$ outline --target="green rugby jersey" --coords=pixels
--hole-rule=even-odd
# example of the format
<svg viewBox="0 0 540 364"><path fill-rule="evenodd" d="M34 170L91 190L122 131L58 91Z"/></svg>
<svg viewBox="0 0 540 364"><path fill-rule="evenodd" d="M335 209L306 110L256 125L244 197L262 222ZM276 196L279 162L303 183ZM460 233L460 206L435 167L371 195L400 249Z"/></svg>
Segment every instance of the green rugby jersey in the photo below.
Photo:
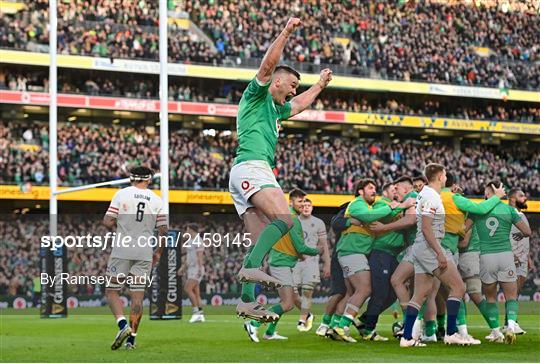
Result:
<svg viewBox="0 0 540 364"><path fill-rule="evenodd" d="M380 235L376 235L373 242L373 249L384 251L396 257L403 248L404 244L404 237L402 233L398 231L390 231ZM386 206L393 201L387 197L383 197L377 200L373 206L373 209L376 209L380 207ZM399 213L396 209L390 214L379 221L386 224L396 220L396 218Z"/></svg>
<svg viewBox="0 0 540 364"><path fill-rule="evenodd" d="M510 233L512 226L521 220L521 218L516 209L500 201L497 206L488 213L484 215L471 215L478 233L480 249L480 254L485 254L512 251L510 239Z"/></svg>
<svg viewBox="0 0 540 364"><path fill-rule="evenodd" d="M468 246L464 249L460 249L460 253L481 251L480 250L480 242L477 229L475 224L474 223L471 229L471 235Z"/></svg>
<svg viewBox="0 0 540 364"><path fill-rule="evenodd" d="M462 195L451 192L449 188L443 188L441 192L441 196L445 210L445 234L441 242L442 247L449 250L453 253L458 252L458 245L460 236L463 232L465 221L465 213L468 213L480 215L486 214L499 204L501 198L494 196L477 204L477 203L471 201Z"/></svg>
<svg viewBox="0 0 540 364"><path fill-rule="evenodd" d="M291 106L290 102L286 102L283 106L275 104L269 90L270 83L261 86L255 77L248 85L243 94L239 104L237 120L238 146L234 164L252 160L262 160L268 162L272 169L275 165L275 152L282 120L288 119L291 114Z"/></svg>
<svg viewBox="0 0 540 364"><path fill-rule="evenodd" d="M408 229L404 229L403 231L405 247L413 244L415 240L417 233L417 224L415 224ZM412 198L416 199L418 197L418 193L414 190L412 190L406 195L405 196L403 201L407 200L408 198Z"/></svg>
<svg viewBox="0 0 540 364"><path fill-rule="evenodd" d="M355 254L368 254L372 251L373 237L371 232L367 227L351 225L351 226L344 230L337 245L338 257ZM368 224L378 220L392 213L392 209L387 205L372 209L362 197L358 195L348 206L344 217L353 217L362 222Z"/></svg>

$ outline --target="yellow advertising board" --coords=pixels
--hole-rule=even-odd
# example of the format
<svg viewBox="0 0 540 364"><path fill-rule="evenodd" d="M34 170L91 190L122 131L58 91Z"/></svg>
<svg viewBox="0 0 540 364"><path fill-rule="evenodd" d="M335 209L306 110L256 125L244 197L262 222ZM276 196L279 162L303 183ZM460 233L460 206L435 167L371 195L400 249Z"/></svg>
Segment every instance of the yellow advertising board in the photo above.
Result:
<svg viewBox="0 0 540 364"><path fill-rule="evenodd" d="M370 113L355 113L347 112L345 116L345 122L353 124L384 126L424 128L458 130L509 133L530 134L540 134L540 124L533 124L509 122L501 122L482 120L472 120L445 118L443 117L391 115Z"/></svg>
<svg viewBox="0 0 540 364"><path fill-rule="evenodd" d="M170 203L175 204L192 204L231 205L233 203L229 192L218 191L169 190L169 195ZM26 191L22 191L19 186L7 185L0 185L0 199L29 200L49 200L49 187L45 186L33 186ZM98 188L58 195L58 200L63 201L78 201L109 202L118 190L114 188ZM352 200L352 196L348 195L322 194L308 194L315 207L338 207L343 204ZM525 212L536 213L540 213L540 200L536 201L528 201L529 209ZM477 199L472 200L476 202L480 202L483 200ZM161 191L155 190L158 195ZM65 188L59 188L60 191Z"/></svg>
<svg viewBox="0 0 540 364"><path fill-rule="evenodd" d="M495 99L502 99L503 96L497 88L476 87L442 84L435 84L420 82L412 82L362 78L345 76L334 76L333 80L329 86L333 88L342 88L358 90L436 95ZM159 64L155 62L124 59L118 59L111 63L109 59L104 58L58 54L57 59L58 67L139 73L159 74ZM244 81L250 81L255 75L256 69L221 67L198 65L189 65L170 63L168 69L169 75ZM49 55L45 53L39 53L9 50L0 50L0 59L2 63L6 63L45 66L49 66ZM514 101L540 102L540 92L533 91L515 90L510 89L506 99ZM319 74L302 74L301 84L308 85L316 83L319 78Z"/></svg>

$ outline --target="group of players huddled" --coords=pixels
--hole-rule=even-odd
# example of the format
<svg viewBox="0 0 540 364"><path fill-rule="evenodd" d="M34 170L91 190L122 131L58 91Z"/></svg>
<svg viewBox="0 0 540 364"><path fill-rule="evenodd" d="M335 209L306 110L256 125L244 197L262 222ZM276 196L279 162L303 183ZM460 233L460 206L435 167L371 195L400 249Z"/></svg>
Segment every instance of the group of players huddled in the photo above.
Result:
<svg viewBox="0 0 540 364"><path fill-rule="evenodd" d="M413 178L405 176L383 186L381 198L376 199L377 185L372 179L358 181L354 200L343 205L330 224L336 236L336 244L331 260L332 292L316 335L348 342L357 342L348 329L353 324L364 341L388 341L375 331L379 315L398 301L403 313L403 322L395 322L392 328L395 337L401 338L401 346L423 346L427 343L442 340L447 344L462 345L477 345L482 343L468 334L466 306L463 300L466 293L479 309L491 331L486 341L513 343L517 335L526 333L517 324L517 297L527 274L530 229L525 216L520 210L527 207L525 194L517 188L508 191L509 205L501 202L506 193L498 181L489 182L485 188L485 201L477 204L462 196L453 175L438 164L427 164L424 177ZM263 337L267 340L286 340L275 331L280 316L296 306L302 310L298 331L310 331L314 316L310 313L312 288L319 282L319 261L309 257L326 252L326 233L323 222L311 215L312 205L303 191L295 189L288 194L295 226L271 248L268 261L270 275L280 281L279 293L280 303L269 310L279 316L257 317L243 324L252 342L259 342L258 331L262 321L271 321ZM505 327L501 328L497 303L498 283L506 298ZM358 317L359 309L369 297L369 302L364 313ZM327 273L327 257L323 265L323 278ZM302 295L294 293L301 288Z"/></svg>
<svg viewBox="0 0 540 364"><path fill-rule="evenodd" d="M491 329L488 341L514 343L517 333L523 333L517 323L517 275L522 274L527 264L521 256L517 269L510 239L522 241L532 234L525 218L516 208L525 208L526 196L516 188L509 193L512 207L500 201L507 193L500 182L492 181L485 186L486 201L477 204L461 195L457 181L441 164L429 163L425 168L423 181L405 176L382 187L382 198L376 200L377 186L373 180L363 178L356 187L354 200L346 205L333 221L333 227L339 236L332 260L334 291L317 334L349 342L356 342L348 330L351 324L355 324L364 340L388 340L375 332L379 315L398 298L404 317L403 328L395 327L401 347L420 346L437 340L437 323L446 311L446 331L439 324L439 334L447 345L476 345L481 343L467 332L466 307L463 301L466 291L478 307ZM238 315L249 319L244 326L251 340L259 343L258 330L262 323L269 323L263 339L284 340L276 331L276 325L282 315L293 308L296 301L303 310L299 327L303 332L311 326L313 317L308 311L311 294L299 296L294 294L294 271L299 259L320 254L327 257L326 244L306 245L301 218L305 195L302 191L292 190L289 204L274 175L275 153L281 122L305 110L331 81L332 73L328 68L322 71L318 82L297 96L296 90L300 82L300 74L288 66L278 66L282 52L290 35L302 24L299 18L291 18L283 30L270 46L254 79L249 83L240 101L237 119L238 149L230 174L229 188L235 207L247 230L256 242L248 252L237 278L243 282L241 300L236 309ZM255 283L278 289L281 302L268 309L257 303L255 297ZM499 283L506 298L507 329L501 332L496 300ZM260 268L268 254L269 275ZM361 307L369 297L369 303L365 313L357 317ZM406 283L414 276L412 298ZM312 292L313 279L301 287ZM327 271L328 259L324 259L323 276Z"/></svg>
<svg viewBox="0 0 540 364"><path fill-rule="evenodd" d="M517 297L527 271L529 224L520 209L526 209L526 197L519 188L508 191L509 205L500 201L507 193L500 182L492 181L485 186L485 201L476 204L460 194L459 182L440 164L428 163L421 178L402 177L382 187L382 198L376 199L378 185L371 179L363 179L355 186L355 199L341 207L341 211L332 219L332 227L337 236L337 244L330 259L324 223L311 215L312 205L303 191L296 189L290 192L288 202L274 174L275 151L282 122L308 108L333 77L329 68L322 71L318 82L301 94L295 94L300 82L300 73L287 66L278 66L286 42L301 24L300 18L291 18L283 30L270 46L254 79L249 83L240 101L237 119L238 149L230 174L229 188L236 209L253 243L237 276L242 285L241 301L236 308L237 315L249 319L243 324L251 340L259 343L258 331L261 324L268 323L264 340L286 340L275 330L280 317L296 305L301 309L298 331L309 331L313 324L313 315L310 311L313 288L320 280L318 255L323 258L322 277L332 276L333 291L316 334L347 342L357 342L348 329L352 325L357 326L362 340L387 341L375 331L379 315L398 300L405 319L392 327L402 347L421 346L440 339L450 345L475 345L481 343L467 332L465 292L477 306L492 332L485 338L490 341L514 343L517 335L524 333L517 323L518 306ZM166 235L168 217L158 196L148 189L153 172L144 166L131 170L132 186L121 190L114 196L103 223L125 235L152 235L157 227L160 236ZM118 292L122 285L114 279L106 289L107 297L119 329L111 348L116 351L126 341L126 348L134 349L137 330L142 314L143 282L130 286L131 300L130 324L125 318ZM150 247L114 248L108 263L107 274L115 278L119 273L148 278L152 267L160 258L161 248L153 252ZM202 251L188 251L186 290L195 308L191 322L204 322L198 284L205 270ZM255 291L256 283L278 289L280 302L269 309L256 302ZM506 329L501 330L497 301L498 284L502 288L506 301ZM268 256L269 274L260 269ZM369 297L366 312L358 316L361 307ZM197 226L189 226L189 232L197 234Z"/></svg>

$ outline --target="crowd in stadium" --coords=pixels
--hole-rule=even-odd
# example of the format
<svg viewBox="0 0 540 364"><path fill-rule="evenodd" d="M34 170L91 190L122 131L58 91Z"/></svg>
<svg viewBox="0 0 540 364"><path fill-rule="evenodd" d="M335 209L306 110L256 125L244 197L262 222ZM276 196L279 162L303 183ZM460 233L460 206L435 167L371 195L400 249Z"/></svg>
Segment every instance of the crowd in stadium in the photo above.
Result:
<svg viewBox="0 0 540 364"><path fill-rule="evenodd" d="M0 220L0 228L3 232L1 242L4 251L0 258L0 295L20 295L30 300L36 298L35 293L39 288L36 280L39 276L40 269L39 260L39 238L44 235L48 235L49 222L47 216L35 217L18 215L12 220ZM225 294L238 295L240 287L235 275L240 268L246 248L222 244L221 247L204 248L205 274L201 284L202 295ZM103 275L106 269L107 257L110 253L110 248L104 251L94 248L69 248L68 253L68 272L73 275ZM196 221L204 232L219 233L223 237L227 234L234 234L244 231L241 222L235 215L213 215L203 220L193 216L171 215L171 228L184 232L187 221ZM61 215L58 224L58 235L105 235L107 231L100 223L102 215ZM104 295L104 287L97 285L68 285L68 294L93 295ZM536 267L540 267L540 250L537 244L531 244L531 251ZM529 274L529 284L535 284L534 280L540 280L540 269L532 269ZM330 289L329 281L323 281L317 292L327 295ZM534 237L540 235L540 224L531 219ZM333 249L334 237L330 230L329 239L330 248Z"/></svg>
<svg viewBox="0 0 540 364"><path fill-rule="evenodd" d="M349 193L355 180L366 177L373 178L381 184L405 174L418 175L427 161L438 161L456 173L466 195L483 195L483 184L495 177L500 178L506 186L519 186L531 196L539 196L540 186L540 150L531 147L471 145L464 141L459 154L453 147L441 141L426 144L415 141L388 142L326 137L310 138L302 135L284 134L278 146L276 158L278 179L285 189L297 186L307 191L319 191L327 193ZM76 185L100 182L125 177L127 166L143 162L157 170L159 166L159 137L155 127L108 126L96 124L60 124L58 135L59 181L61 185ZM170 132L170 183L172 188L207 189L226 189L228 185L228 171L235 154L236 140L230 132L214 132L215 135L187 129L181 129ZM47 153L48 138L47 125L1 122L0 130L0 183L47 183L48 160ZM29 145L37 146L39 150L32 150Z"/></svg>
<svg viewBox="0 0 540 364"><path fill-rule="evenodd" d="M534 123L540 123L540 107L534 104L530 106L514 105L501 103L485 105L464 105L460 103L446 103L438 101L429 100L411 105L403 101L399 101L391 97L379 97L375 99L367 99L359 95L329 90L323 96L319 97L313 105L314 110L336 110L354 112L372 112L396 115L427 115L453 117L471 120L475 119L486 120ZM64 93L79 93L91 95L118 96L133 98L158 98L159 86L157 80L148 79L145 75L130 75L128 79L97 76L85 78L78 73L64 72L59 75L59 82L58 91ZM169 83L169 99L176 101L201 102L225 102L235 104L239 102L245 84L222 82L216 87L211 88L206 84L187 79L170 78ZM0 71L0 89L6 89L16 91L30 91L45 92L48 88L48 75L41 71L37 71L25 73L9 68Z"/></svg>
<svg viewBox="0 0 540 364"><path fill-rule="evenodd" d="M291 14L301 14L304 21L301 31L291 38L284 52L285 61L305 65L305 71L316 71L321 65L330 64L337 66L336 73L345 72L399 80L414 80L451 83L465 85L535 89L540 88L540 49L536 41L540 26L537 2L528 1L518 7L516 1L512 1L510 7L489 7L489 2L475 2L469 3L430 1L425 2L389 1L374 2L333 0L324 2L280 1L198 1L181 2L180 10L185 12L196 25L204 31L209 40L174 24L170 28L169 53L172 62L190 62L243 64L252 59L260 59L274 37ZM58 43L59 53L98 56L113 58L143 58L156 60L158 56L158 40L156 22L156 2L102 1L84 1L60 2ZM13 15L3 14L0 18L0 47L40 51L45 51L48 43L46 0L27 2L26 9Z"/></svg>

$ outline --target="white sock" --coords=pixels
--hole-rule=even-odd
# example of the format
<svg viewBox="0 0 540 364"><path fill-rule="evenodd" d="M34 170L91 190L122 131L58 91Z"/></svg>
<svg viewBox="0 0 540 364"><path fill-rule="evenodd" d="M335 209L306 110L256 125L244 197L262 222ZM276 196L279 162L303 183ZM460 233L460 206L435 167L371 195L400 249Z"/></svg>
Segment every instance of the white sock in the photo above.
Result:
<svg viewBox="0 0 540 364"><path fill-rule="evenodd" d="M492 334L496 335L500 335L501 331L500 333L500 328L498 327L493 329L492 330Z"/></svg>
<svg viewBox="0 0 540 364"><path fill-rule="evenodd" d="M458 327L458 331L461 336L463 337L467 337L468 335L467 325L459 325Z"/></svg>
<svg viewBox="0 0 540 364"><path fill-rule="evenodd" d="M117 325L121 320L126 320L127 322L127 320L124 316L120 316L122 317L118 317L116 320Z"/></svg>
<svg viewBox="0 0 540 364"><path fill-rule="evenodd" d="M516 324L517 323L513 320L508 320L508 330L512 331L510 332L515 332Z"/></svg>
<svg viewBox="0 0 540 364"><path fill-rule="evenodd" d="M414 323L412 333L413 339L418 340L422 334L423 328L423 320L420 320L417 318Z"/></svg>

